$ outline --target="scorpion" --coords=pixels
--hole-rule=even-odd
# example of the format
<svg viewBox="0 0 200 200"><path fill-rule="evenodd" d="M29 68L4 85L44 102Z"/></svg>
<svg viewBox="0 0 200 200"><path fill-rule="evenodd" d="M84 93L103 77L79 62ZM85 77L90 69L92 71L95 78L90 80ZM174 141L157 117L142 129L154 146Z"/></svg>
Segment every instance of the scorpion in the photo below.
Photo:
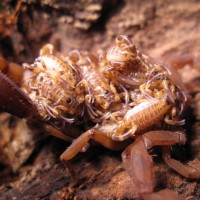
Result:
<svg viewBox="0 0 200 200"><path fill-rule="evenodd" d="M32 73L28 80L24 80L22 87L24 92L31 98L33 103L37 106L37 109L41 116L43 120L48 121L52 119L62 119L68 123L72 123L78 120L77 116L81 115L82 111L81 105L84 99L84 95L81 88L78 84L80 81L80 75L77 69L72 63L68 62L64 62L60 59L52 55L53 49L53 45L48 44L42 48L40 52L40 57L38 57L32 65L24 64L23 65L24 68L30 70Z"/></svg>
<svg viewBox="0 0 200 200"><path fill-rule="evenodd" d="M99 70L97 69L98 65L98 58L94 55L88 52L71 51L70 54L69 59L74 62L75 65L79 66L80 72L82 79L82 81L78 84L81 84L84 89L85 87L85 104L87 108L87 111L89 115L93 122L99 122L105 119L106 115L109 116L109 112L105 114L104 114L110 108L111 104L116 103L120 101L120 98L113 84L107 80Z"/></svg>
<svg viewBox="0 0 200 200"><path fill-rule="evenodd" d="M9 112L22 118L27 118L29 122L37 120L41 123L46 122L42 127L51 134L62 139L72 142L72 144L64 151L60 157L61 160L74 176L73 169L69 162L73 158L86 147L90 140L93 140L112 150L123 150L122 157L123 164L125 168L135 185L139 196L143 198L154 197L153 186L153 162L148 150L155 146L162 146L162 155L165 163L183 176L194 179L200 178L200 173L198 169L186 166L170 157L170 145L181 144L185 144L186 140L185 132L180 128L185 122L181 117L188 100L185 88L177 74L171 69L159 63L153 59L141 53L132 43L130 39L125 35L121 35L116 38L116 45L108 50L98 57L88 52L73 51L65 58L53 55L53 46L49 44L45 45L40 51L40 55L32 65L27 64L23 64L24 69L28 70L30 74L29 78L24 78L21 89L6 76L0 73L0 82L2 89L0 101L0 109ZM73 137L64 135L59 127L61 126L65 128L69 125L78 125L82 122L88 129L75 139ZM88 122L92 122L92 126L88 126ZM17 109L12 105L18 105ZM15 98L10 98L11 94Z"/></svg>

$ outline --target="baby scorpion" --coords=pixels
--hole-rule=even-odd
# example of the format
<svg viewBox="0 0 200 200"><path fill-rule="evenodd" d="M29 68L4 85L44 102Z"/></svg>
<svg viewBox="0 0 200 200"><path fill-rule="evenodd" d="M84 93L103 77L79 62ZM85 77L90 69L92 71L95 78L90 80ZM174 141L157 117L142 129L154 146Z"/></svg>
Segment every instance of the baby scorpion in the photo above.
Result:
<svg viewBox="0 0 200 200"><path fill-rule="evenodd" d="M38 57L32 65L24 64L24 68L32 71L32 77L27 80L25 79L22 87L25 92L32 100L42 118L47 121L54 119L58 120L59 119L66 121L68 123L74 123L77 116L81 115L82 110L81 106L84 100L84 95L80 88L78 84L81 81L79 72L72 63L68 62L68 64L52 54L53 52L53 46L49 44L41 49L40 53L40 57Z"/></svg>
<svg viewBox="0 0 200 200"><path fill-rule="evenodd" d="M85 89L85 104L87 108L88 112L89 115L93 122L99 122L106 119L105 118L110 115L108 111L112 103L119 102L120 98L113 84L106 79L103 75L103 74L99 72L98 68L98 58L94 55L88 52L83 52L73 51L71 52L70 53L70 59L75 61L75 64L79 66L80 73L82 78L82 81L78 84L81 84ZM73 59L76 58L78 59ZM105 114L106 111L107 113Z"/></svg>
<svg viewBox="0 0 200 200"><path fill-rule="evenodd" d="M115 42L116 46L110 48L107 52L103 53L100 57L100 68L102 72L107 78L115 80L118 84L127 85L131 86L132 87L140 85L145 82L147 81L148 74L146 69L150 66L146 63L142 56L142 55L138 50L135 45L133 45L129 38L127 36L121 35L117 37Z"/></svg>

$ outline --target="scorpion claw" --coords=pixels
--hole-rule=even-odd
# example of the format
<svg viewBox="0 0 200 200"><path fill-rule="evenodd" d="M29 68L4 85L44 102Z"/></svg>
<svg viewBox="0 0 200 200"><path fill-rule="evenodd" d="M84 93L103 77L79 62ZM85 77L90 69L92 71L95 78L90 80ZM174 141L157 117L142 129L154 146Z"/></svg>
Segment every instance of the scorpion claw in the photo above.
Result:
<svg viewBox="0 0 200 200"><path fill-rule="evenodd" d="M153 146L162 145L173 145L179 143L184 143L185 141L185 137L183 133L182 132L178 132L179 138L174 132L166 131L152 131L144 134L140 137L133 143L126 148L122 154L122 158L124 166L135 185L136 188L141 197L143 197L148 194L151 194L153 191L153 164L152 159L147 150L153 147ZM168 155L165 151L164 157L169 166L179 169L179 165L170 160Z"/></svg>

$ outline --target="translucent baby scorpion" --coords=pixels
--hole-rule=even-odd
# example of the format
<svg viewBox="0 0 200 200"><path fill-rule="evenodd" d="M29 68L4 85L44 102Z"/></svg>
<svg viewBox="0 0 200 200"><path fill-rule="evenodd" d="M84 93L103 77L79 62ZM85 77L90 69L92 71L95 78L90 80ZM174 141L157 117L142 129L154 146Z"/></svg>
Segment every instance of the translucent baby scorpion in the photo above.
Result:
<svg viewBox="0 0 200 200"><path fill-rule="evenodd" d="M109 112L106 111L109 110L110 105L116 102L119 102L120 98L113 84L109 82L109 80L104 77L102 73L99 72L98 67L98 58L94 55L88 52L83 52L73 51L71 52L70 53L70 59L74 61L79 67L82 80L79 84L81 84L85 89L85 102L88 112L90 116L93 121L97 122L101 121L109 116Z"/></svg>
<svg viewBox="0 0 200 200"><path fill-rule="evenodd" d="M155 126L157 123L159 126L159 122L163 121L163 119L166 114L172 105L170 101L167 96L161 99L155 99L155 101L145 101L134 107L127 112L123 119L118 125L118 126L114 131L112 135L112 139L116 141L122 141L128 138L136 136L135 135L135 133L146 129L153 125Z"/></svg>
<svg viewBox="0 0 200 200"><path fill-rule="evenodd" d="M73 64L69 62L65 62L59 58L53 55L53 45L47 44L41 49L39 57L35 61L33 65L23 64L24 68L30 70L32 73L30 80L24 80L23 90L29 95L33 102L36 106L40 115L41 115L42 119L47 121L51 119L61 119L69 123L75 123L75 117L73 116L79 115L82 111L81 105L84 100L84 94L78 84L80 81L80 75L78 70Z"/></svg>

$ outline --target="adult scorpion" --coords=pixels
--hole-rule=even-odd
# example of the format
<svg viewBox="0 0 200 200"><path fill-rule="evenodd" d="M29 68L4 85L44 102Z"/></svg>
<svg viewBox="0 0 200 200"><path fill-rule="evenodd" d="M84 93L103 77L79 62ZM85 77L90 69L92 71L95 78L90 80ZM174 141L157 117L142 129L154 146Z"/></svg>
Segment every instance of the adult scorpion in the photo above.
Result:
<svg viewBox="0 0 200 200"><path fill-rule="evenodd" d="M1 86L0 101L0 109L18 116L28 118L29 125L33 121L37 120L45 123L42 127L53 135L72 142L60 157L61 161L67 166L72 174L74 170L69 166L69 161L79 153L87 144L89 140L93 140L112 150L118 150L125 149L122 154L122 158L124 166L132 180L135 184L137 191L142 198L154 197L153 188L153 162L148 150L155 146L162 146L162 155L166 163L172 168L183 176L190 178L200 178L200 170L186 166L175 160L170 157L170 145L183 144L186 142L186 137L181 128L185 121L181 117L182 113L186 106L188 99L183 85L177 74L167 67L160 64L142 53L135 47L127 36L121 35L116 38L116 44L98 57L88 52L72 51L66 57L62 55L57 56L53 55L53 46L49 44L45 45L40 51L40 55L32 65L24 64L24 68L31 72L30 77L24 79L21 89L6 76L0 73L0 82ZM87 130L74 140L74 137L64 135L58 128L60 126L64 127L70 124L79 124L84 123ZM19 105L16 110L12 105ZM87 125L91 121L93 125Z"/></svg>

